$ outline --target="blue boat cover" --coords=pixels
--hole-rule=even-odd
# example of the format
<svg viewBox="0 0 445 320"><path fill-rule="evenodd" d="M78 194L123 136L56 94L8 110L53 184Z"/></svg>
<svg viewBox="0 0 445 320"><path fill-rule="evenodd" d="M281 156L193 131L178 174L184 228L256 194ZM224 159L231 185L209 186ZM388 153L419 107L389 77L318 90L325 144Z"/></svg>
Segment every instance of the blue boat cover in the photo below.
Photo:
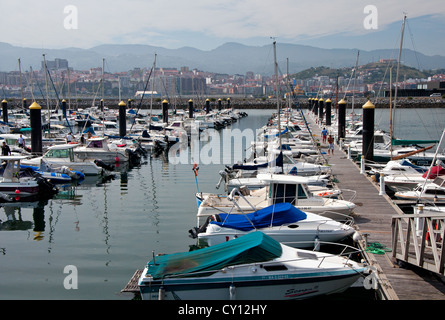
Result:
<svg viewBox="0 0 445 320"><path fill-rule="evenodd" d="M281 133L272 134L268 135L264 135L264 138L267 139L275 137L279 137L277 136L285 134L288 130L287 126Z"/></svg>
<svg viewBox="0 0 445 320"><path fill-rule="evenodd" d="M402 160L400 164L404 166L408 166L413 168L420 173L423 173L427 171L428 170L414 164L408 160L404 159L405 160Z"/></svg>
<svg viewBox="0 0 445 320"><path fill-rule="evenodd" d="M188 252L184 252L158 256L147 264L147 275L151 275L155 279L160 279L170 276L178 276L182 277L191 276L204 276L228 266L250 263L256 263L269 261L280 256L282 252L280 243L259 231L250 233L238 238L216 245Z"/></svg>
<svg viewBox="0 0 445 320"><path fill-rule="evenodd" d="M278 203L248 214L218 214L222 222L212 221L209 223L214 224L224 227L244 231L248 231L273 226L278 226L289 223L293 223L307 218L307 214L298 209L289 203Z"/></svg>

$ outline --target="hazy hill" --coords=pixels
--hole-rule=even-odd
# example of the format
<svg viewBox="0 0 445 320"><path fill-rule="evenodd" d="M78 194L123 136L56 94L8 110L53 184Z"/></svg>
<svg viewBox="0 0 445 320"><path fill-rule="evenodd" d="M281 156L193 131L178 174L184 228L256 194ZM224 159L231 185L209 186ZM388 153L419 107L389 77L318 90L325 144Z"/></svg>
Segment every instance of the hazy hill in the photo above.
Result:
<svg viewBox="0 0 445 320"><path fill-rule="evenodd" d="M374 62L359 66L358 67L358 75L363 75L365 83L374 83L380 81L384 81L389 82L390 73L389 69L391 65L389 63L379 62ZM354 67L335 68L331 68L324 66L312 67L294 74L291 76L301 80L310 79L317 76L327 76L331 78L341 77L350 78ZM400 65L399 76L399 80L408 79L417 79L426 78L437 73L444 73L445 69L438 69L434 71L430 70L424 70L422 71L415 68L403 65ZM393 62L393 81L395 81L396 73L396 64Z"/></svg>
<svg viewBox="0 0 445 320"><path fill-rule="evenodd" d="M218 73L237 74L244 74L248 71L261 74L273 75L273 49L272 44L263 46L248 46L237 43L227 43L212 50L206 51L188 47L173 49L144 45L102 45L87 49L74 48L58 49L44 49L20 47L0 42L0 71L11 71L18 70L18 59L21 58L22 70L29 70L30 65L35 69L41 69L42 54L46 54L46 60L53 60L57 58L67 59L70 66L77 70L88 70L93 67L102 67L102 58L106 60L106 72L128 71L136 67L143 68L152 66L155 52L157 55L157 67L178 67L187 66L191 69L196 68L200 70ZM351 49L324 49L308 46L277 43L277 55L280 72L286 74L286 59L289 59L289 73L295 73L312 67L325 66L332 68L350 67L355 65L357 50ZM428 56L408 49L403 51L402 61L404 65L421 69L432 69L445 68L445 56ZM359 65L363 65L381 59L390 59L397 56L397 51L389 50L360 51Z"/></svg>

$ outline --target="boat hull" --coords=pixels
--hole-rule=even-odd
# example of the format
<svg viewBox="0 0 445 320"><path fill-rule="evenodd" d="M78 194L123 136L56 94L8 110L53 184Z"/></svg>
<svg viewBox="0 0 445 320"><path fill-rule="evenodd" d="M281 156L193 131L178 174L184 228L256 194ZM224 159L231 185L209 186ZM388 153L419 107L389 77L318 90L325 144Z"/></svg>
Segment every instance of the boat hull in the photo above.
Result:
<svg viewBox="0 0 445 320"><path fill-rule="evenodd" d="M312 248L317 244L317 240L323 242L338 242L351 235L355 232L355 229L346 225L342 225L334 221L331 222L327 221L324 223L310 223L298 222L284 226L257 229L279 242L295 248ZM224 228L214 225L209 225L206 232L198 234L198 240L201 244L205 244L211 246L235 239L248 233L249 232L228 228Z"/></svg>
<svg viewBox="0 0 445 320"><path fill-rule="evenodd" d="M139 285L142 300L228 300L232 299L241 300L285 300L304 299L321 295L325 295L344 291L356 282L361 275L357 272L352 270L347 272L338 272L333 271L329 276L324 276L316 272L307 274L289 273L276 273L272 275L242 276L233 278L228 271L226 277L216 278L211 280L199 278L184 278L171 281L167 279ZM159 296L161 286L162 288L161 293L162 297Z"/></svg>
<svg viewBox="0 0 445 320"><path fill-rule="evenodd" d="M82 160L89 159L100 160L108 164L113 164L117 162L128 162L128 156L123 152L101 152L91 151L75 150L74 152L76 156L77 157Z"/></svg>

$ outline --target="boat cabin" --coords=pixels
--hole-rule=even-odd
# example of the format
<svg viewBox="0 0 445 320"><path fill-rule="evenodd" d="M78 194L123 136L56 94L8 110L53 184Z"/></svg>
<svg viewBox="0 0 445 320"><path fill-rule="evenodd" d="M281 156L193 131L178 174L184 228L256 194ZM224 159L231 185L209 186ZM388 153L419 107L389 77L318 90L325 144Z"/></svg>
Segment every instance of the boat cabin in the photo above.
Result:
<svg viewBox="0 0 445 320"><path fill-rule="evenodd" d="M267 183L268 187L268 197L270 200L271 204L282 203L290 203L294 205L298 205L298 200L308 199L313 197L313 194L309 191L307 187L306 182L303 177L288 175L278 175L264 174L260 174L256 177L261 180Z"/></svg>
<svg viewBox="0 0 445 320"><path fill-rule="evenodd" d="M20 165L20 161L27 158L24 156L0 156L0 161L2 165L3 172L2 176L1 181L17 182L19 181Z"/></svg>
<svg viewBox="0 0 445 320"><path fill-rule="evenodd" d="M86 148L102 149L107 147L107 138L105 137L92 137L94 138L87 139L87 143Z"/></svg>
<svg viewBox="0 0 445 320"><path fill-rule="evenodd" d="M49 148L47 152L43 155L43 158L48 159L52 159L61 158L68 159L72 162L74 162L74 155L73 148L77 146L78 145L72 144L65 144L63 145L57 145Z"/></svg>

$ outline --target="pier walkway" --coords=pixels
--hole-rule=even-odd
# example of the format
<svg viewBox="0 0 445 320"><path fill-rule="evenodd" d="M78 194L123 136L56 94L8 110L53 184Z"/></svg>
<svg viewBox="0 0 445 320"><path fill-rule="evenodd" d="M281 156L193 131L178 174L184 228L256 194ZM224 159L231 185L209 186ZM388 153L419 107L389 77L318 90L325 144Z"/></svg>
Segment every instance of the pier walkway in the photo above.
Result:
<svg viewBox="0 0 445 320"><path fill-rule="evenodd" d="M357 206L354 211L354 219L363 238L359 243L366 255L367 261L377 269L379 284L378 292L380 299L387 300L445 300L445 285L441 280L440 276L429 271L415 267L400 267L393 258L391 251L383 254L377 254L366 251L367 244L377 243L391 250L392 239L391 224L393 215L404 214L387 195L379 195L379 186L375 183L365 174L360 174L360 167L351 160L347 159L347 154L336 145L334 147L334 155L328 155L327 144L322 143L320 147L332 169L336 185L340 190L356 190L356 196L353 201ZM322 142L321 129L316 123L312 115L308 115L307 120L314 136ZM348 191L343 191L344 199L348 200L352 193L348 195ZM332 132L333 136L337 132Z"/></svg>

